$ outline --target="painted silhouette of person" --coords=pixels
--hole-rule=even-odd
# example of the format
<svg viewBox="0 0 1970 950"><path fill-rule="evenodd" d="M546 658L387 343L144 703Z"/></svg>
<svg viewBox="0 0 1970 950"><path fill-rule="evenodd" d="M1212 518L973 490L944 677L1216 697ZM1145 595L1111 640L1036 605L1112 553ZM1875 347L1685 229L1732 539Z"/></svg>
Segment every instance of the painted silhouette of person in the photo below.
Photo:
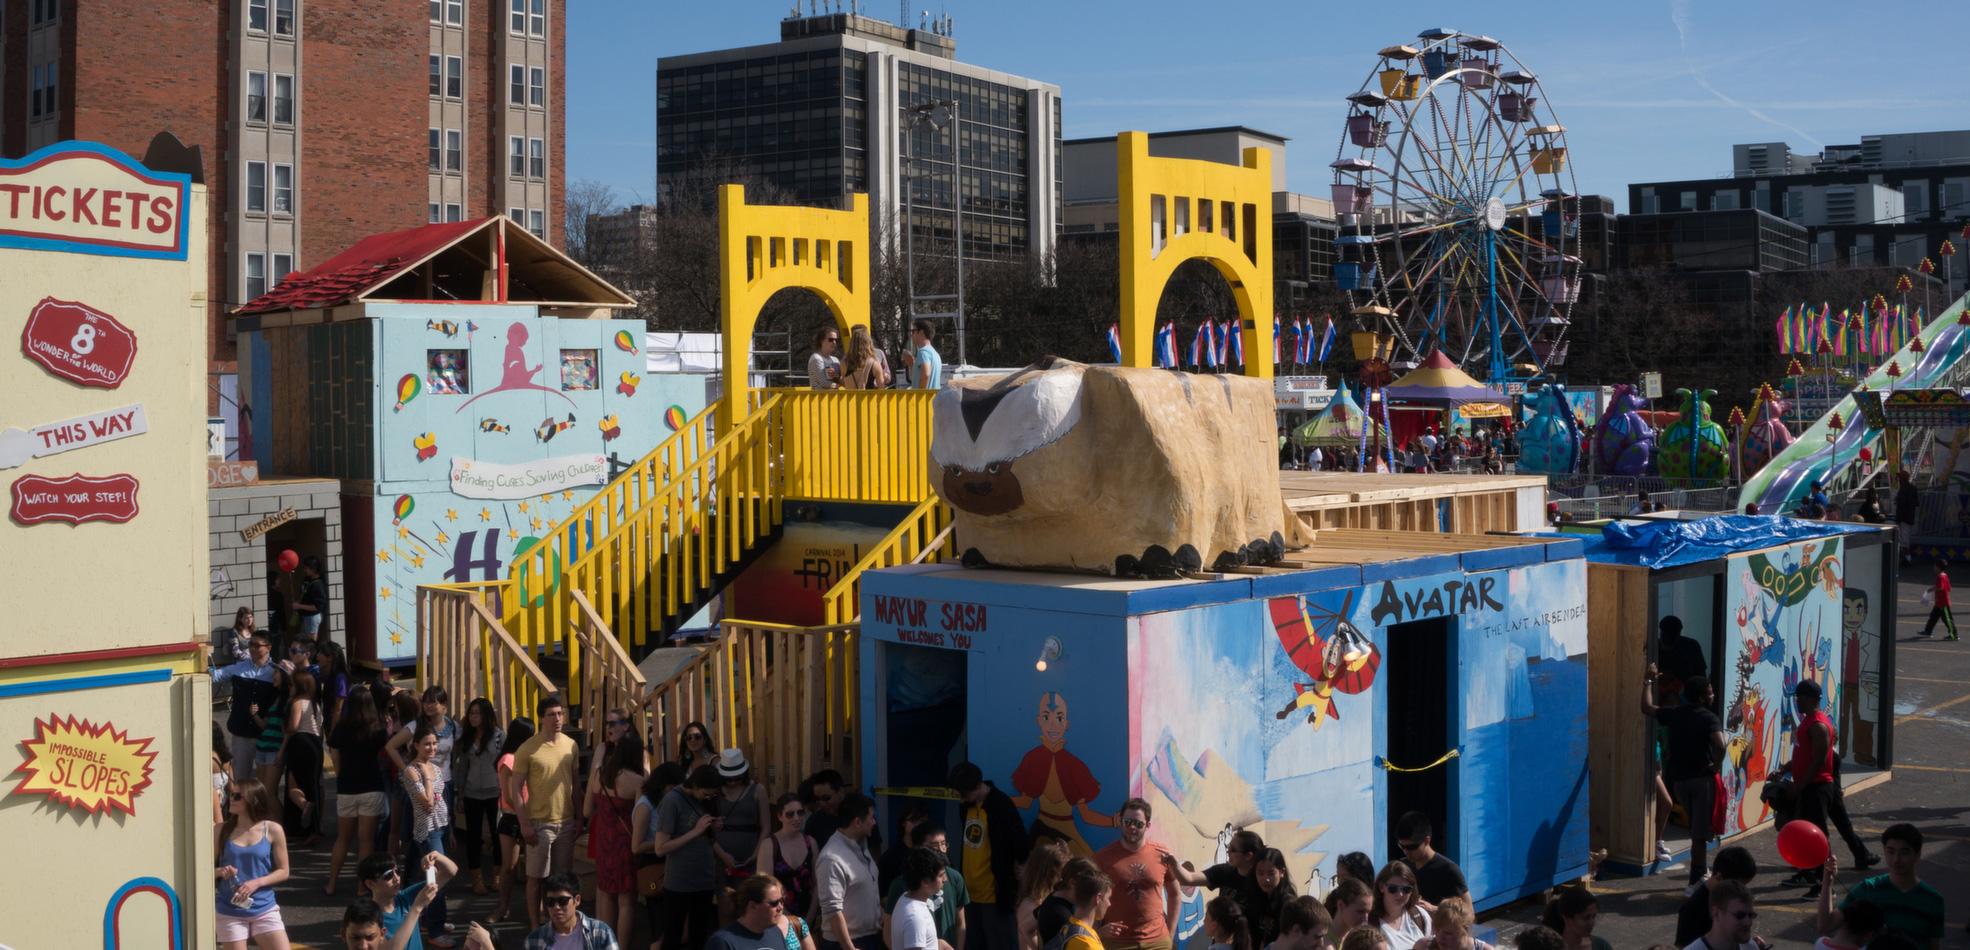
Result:
<svg viewBox="0 0 1970 950"><path fill-rule="evenodd" d="M1087 857L1093 853L1080 833L1074 819L1077 808L1081 819L1091 826L1113 827L1113 817L1096 813L1089 804L1100 792L1100 784L1081 760L1064 748L1064 736L1069 724L1067 705L1062 694L1048 691L1040 697L1036 721L1040 730L1041 745L1027 752L1010 780L1018 794L1011 799L1022 810L1037 804L1037 825L1064 841L1074 856Z"/></svg>
<svg viewBox="0 0 1970 950"><path fill-rule="evenodd" d="M459 407L459 412L478 399L494 393L512 390L530 389L554 394L574 405L573 400L556 389L535 383L534 379L542 370L542 366L529 367L526 360L525 347L530 335L525 323L515 322L509 326L502 364L501 382L495 387L473 396Z"/></svg>

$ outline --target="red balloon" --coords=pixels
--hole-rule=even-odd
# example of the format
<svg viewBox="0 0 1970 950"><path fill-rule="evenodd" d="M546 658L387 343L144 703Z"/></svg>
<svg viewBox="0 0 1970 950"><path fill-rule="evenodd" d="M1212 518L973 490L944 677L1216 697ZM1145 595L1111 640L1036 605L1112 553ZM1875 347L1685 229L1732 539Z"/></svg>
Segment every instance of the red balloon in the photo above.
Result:
<svg viewBox="0 0 1970 950"><path fill-rule="evenodd" d="M1825 832L1809 822L1802 820L1794 820L1781 828L1777 836L1777 848L1782 859L1795 868L1805 869L1823 866L1831 853Z"/></svg>
<svg viewBox="0 0 1970 950"><path fill-rule="evenodd" d="M1861 462L1868 462L1872 460L1872 454L1870 449L1866 448L1861 448L1858 453L1858 457Z"/></svg>
<svg viewBox="0 0 1970 950"><path fill-rule="evenodd" d="M300 558L294 550L284 550L278 555L277 564L282 571L293 571L299 566Z"/></svg>

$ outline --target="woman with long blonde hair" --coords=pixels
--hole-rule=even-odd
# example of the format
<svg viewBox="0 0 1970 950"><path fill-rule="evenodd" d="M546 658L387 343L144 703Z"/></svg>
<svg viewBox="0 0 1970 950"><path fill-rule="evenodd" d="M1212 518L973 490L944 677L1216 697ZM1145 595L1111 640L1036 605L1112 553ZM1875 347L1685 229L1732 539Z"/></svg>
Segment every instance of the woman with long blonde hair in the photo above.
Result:
<svg viewBox="0 0 1970 950"><path fill-rule="evenodd" d="M851 330L850 338L843 361L841 380L844 389L880 389L888 387L890 376L885 356L874 344L871 334L865 325L857 324Z"/></svg>

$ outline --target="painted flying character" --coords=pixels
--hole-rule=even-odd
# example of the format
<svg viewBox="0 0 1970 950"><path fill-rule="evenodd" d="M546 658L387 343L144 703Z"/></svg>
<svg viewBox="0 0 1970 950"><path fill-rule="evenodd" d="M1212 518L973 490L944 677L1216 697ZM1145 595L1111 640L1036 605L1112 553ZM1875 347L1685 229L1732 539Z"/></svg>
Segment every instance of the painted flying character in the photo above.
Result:
<svg viewBox="0 0 1970 950"><path fill-rule="evenodd" d="M1268 601L1268 609L1285 654L1294 666L1314 679L1312 683L1295 683L1296 697L1275 715L1281 720L1301 709L1311 709L1306 720L1318 730L1327 719L1339 719L1333 693L1356 694L1372 686L1379 663L1379 653L1372 642L1345 618L1352 605L1352 592L1348 592L1338 613L1315 608L1310 615L1299 596L1274 598Z"/></svg>
<svg viewBox="0 0 1970 950"><path fill-rule="evenodd" d="M1100 794L1101 786L1084 763L1064 748L1064 737L1069 725L1067 703L1059 692L1047 692L1040 697L1036 721L1040 730L1041 745L1029 751L1011 776L1012 785L1020 794L1012 797L1013 803L1022 810L1038 804L1037 824L1044 825L1064 841L1074 856L1087 857L1092 855L1074 820L1077 809L1081 819L1091 826L1113 827L1114 818L1094 812L1089 803Z"/></svg>

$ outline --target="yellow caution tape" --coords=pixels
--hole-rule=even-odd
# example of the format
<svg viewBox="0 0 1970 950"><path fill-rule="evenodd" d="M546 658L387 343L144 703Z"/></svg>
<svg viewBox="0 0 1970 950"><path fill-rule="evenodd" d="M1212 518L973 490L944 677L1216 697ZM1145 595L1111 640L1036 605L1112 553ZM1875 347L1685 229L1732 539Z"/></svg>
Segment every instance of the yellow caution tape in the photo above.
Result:
<svg viewBox="0 0 1970 950"><path fill-rule="evenodd" d="M879 796L908 797L956 801L959 797L953 790L943 787L879 787L873 789L873 794Z"/></svg>
<svg viewBox="0 0 1970 950"><path fill-rule="evenodd" d="M1385 770L1395 772L1413 773L1426 771L1444 764L1450 760L1459 757L1461 750L1454 748L1437 760L1425 766L1414 768L1405 768L1396 766L1379 756L1376 757L1376 764Z"/></svg>

